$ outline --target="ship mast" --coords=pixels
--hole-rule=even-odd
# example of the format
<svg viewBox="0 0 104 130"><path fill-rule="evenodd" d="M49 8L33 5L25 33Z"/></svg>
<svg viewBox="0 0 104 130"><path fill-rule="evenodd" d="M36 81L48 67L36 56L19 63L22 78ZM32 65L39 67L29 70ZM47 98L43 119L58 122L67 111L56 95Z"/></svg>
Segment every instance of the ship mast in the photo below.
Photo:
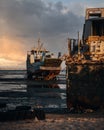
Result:
<svg viewBox="0 0 104 130"><path fill-rule="evenodd" d="M80 43L79 34L79 30L78 32L78 58L80 61Z"/></svg>
<svg viewBox="0 0 104 130"><path fill-rule="evenodd" d="M72 39L68 38L68 45L69 57L71 56L71 40Z"/></svg>
<svg viewBox="0 0 104 130"><path fill-rule="evenodd" d="M39 54L40 42L40 36L38 39L38 45L37 50L37 54Z"/></svg>

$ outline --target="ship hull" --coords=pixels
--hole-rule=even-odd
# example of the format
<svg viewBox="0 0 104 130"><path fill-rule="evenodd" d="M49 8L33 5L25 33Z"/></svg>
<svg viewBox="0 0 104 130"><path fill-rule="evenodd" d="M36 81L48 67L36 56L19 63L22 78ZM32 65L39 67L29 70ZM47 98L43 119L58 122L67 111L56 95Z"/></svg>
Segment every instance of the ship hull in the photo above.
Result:
<svg viewBox="0 0 104 130"><path fill-rule="evenodd" d="M33 64L29 64L31 63L27 61L27 73L28 79L34 79L49 80L56 79L56 76L60 73L61 67L60 67L62 60L60 59L55 58L53 59L49 58L51 59L47 58L49 59L45 59L45 60L41 62L42 61L39 61Z"/></svg>
<svg viewBox="0 0 104 130"><path fill-rule="evenodd" d="M81 64L83 63L69 64L67 66L67 104L68 108L73 107L71 106L77 107L92 108L99 108L104 107L104 63L100 63L96 62L93 63L91 62L87 63Z"/></svg>

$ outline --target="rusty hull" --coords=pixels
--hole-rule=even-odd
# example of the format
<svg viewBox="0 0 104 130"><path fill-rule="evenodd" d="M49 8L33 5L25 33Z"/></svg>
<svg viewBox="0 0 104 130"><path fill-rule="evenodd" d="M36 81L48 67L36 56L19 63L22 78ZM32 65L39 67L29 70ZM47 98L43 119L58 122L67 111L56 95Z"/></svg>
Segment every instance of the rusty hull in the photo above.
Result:
<svg viewBox="0 0 104 130"><path fill-rule="evenodd" d="M67 68L68 73L67 88L67 105L70 109L71 106L80 106L86 108L99 108L104 107L104 63L92 62L85 63L83 64L79 62L80 63L72 64L68 65Z"/></svg>

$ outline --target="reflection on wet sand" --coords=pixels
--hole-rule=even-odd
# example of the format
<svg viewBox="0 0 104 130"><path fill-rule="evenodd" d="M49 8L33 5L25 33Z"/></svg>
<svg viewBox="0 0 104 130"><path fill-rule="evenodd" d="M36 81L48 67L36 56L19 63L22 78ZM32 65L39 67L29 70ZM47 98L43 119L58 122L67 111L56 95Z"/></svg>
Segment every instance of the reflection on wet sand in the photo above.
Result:
<svg viewBox="0 0 104 130"><path fill-rule="evenodd" d="M63 81L45 81L39 80L41 81L27 80L25 77L26 72L24 71L12 71L8 70L10 71L0 71L0 101L1 103L5 103L10 107L14 107L20 105L28 105L32 107L38 108L42 108L50 110L47 108L52 108L52 111L54 108L58 108L58 109L62 108L66 108L66 84L63 84Z"/></svg>
<svg viewBox="0 0 104 130"><path fill-rule="evenodd" d="M60 89L59 85L57 84L45 85L41 84L43 85L28 85L27 88L27 92L29 97L33 97L35 98L35 102L34 100L36 107L43 107L47 108L52 107L52 108L57 107L59 108L65 105L66 103L66 97L65 90Z"/></svg>

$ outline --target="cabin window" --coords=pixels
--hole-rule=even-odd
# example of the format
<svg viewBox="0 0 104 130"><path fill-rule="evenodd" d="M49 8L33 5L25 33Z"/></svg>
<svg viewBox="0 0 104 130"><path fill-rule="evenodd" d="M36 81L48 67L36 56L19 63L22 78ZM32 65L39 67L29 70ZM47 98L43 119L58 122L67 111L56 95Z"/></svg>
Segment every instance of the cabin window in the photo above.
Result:
<svg viewBox="0 0 104 130"><path fill-rule="evenodd" d="M91 52L95 52L95 46L92 46L91 48Z"/></svg>
<svg viewBox="0 0 104 130"><path fill-rule="evenodd" d="M97 52L100 52L100 50L97 50Z"/></svg>
<svg viewBox="0 0 104 130"><path fill-rule="evenodd" d="M83 40L85 40L89 37L87 36L104 36L104 19L99 19L101 20L97 19L98 20L93 19L95 20L87 20L85 26L84 24L83 36Z"/></svg>
<svg viewBox="0 0 104 130"><path fill-rule="evenodd" d="M101 17L101 13L100 12L98 13L93 13L91 14L90 12L89 16L89 19L96 18L97 18Z"/></svg>
<svg viewBox="0 0 104 130"><path fill-rule="evenodd" d="M93 35L94 36L104 36L104 20L100 20L100 21L97 20L92 22L92 26L93 30L92 28L93 32L92 31Z"/></svg>

